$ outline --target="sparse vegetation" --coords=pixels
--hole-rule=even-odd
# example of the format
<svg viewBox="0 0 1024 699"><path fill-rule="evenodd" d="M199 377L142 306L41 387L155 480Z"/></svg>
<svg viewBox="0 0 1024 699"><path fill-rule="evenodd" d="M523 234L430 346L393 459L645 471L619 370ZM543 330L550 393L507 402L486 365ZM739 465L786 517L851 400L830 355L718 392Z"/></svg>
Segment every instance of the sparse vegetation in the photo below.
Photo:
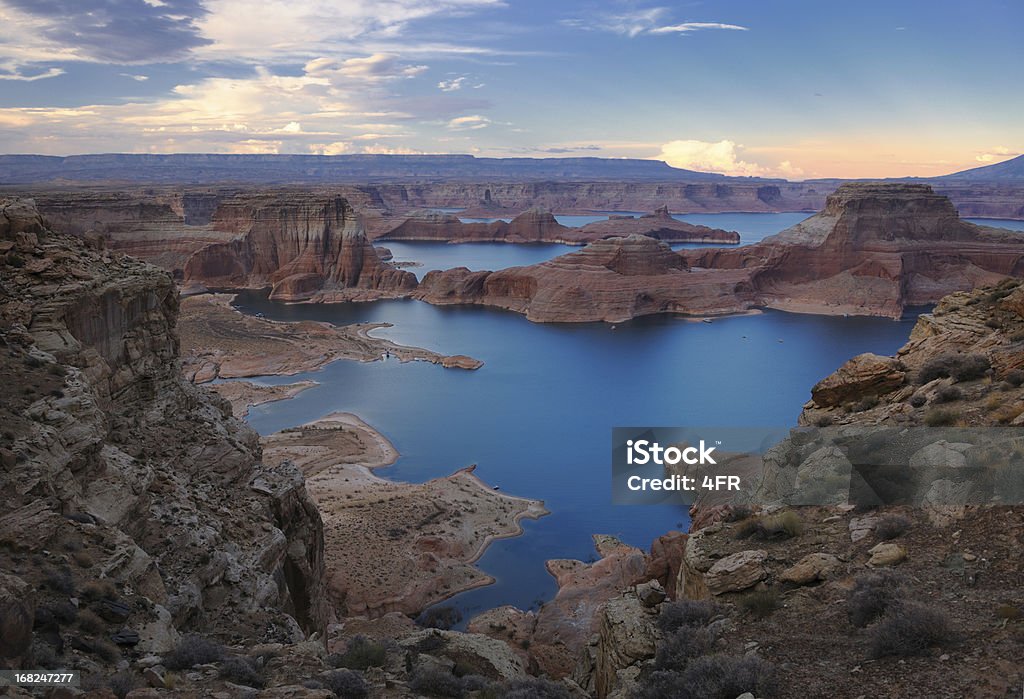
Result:
<svg viewBox="0 0 1024 699"><path fill-rule="evenodd" d="M384 645L361 635L352 638L345 652L331 656L333 667L364 671L371 667L383 667L386 661L386 649Z"/></svg>
<svg viewBox="0 0 1024 699"><path fill-rule="evenodd" d="M931 427L950 426L955 425L958 419L958 414L955 410L940 408L936 408L927 412L924 417L924 422L927 426Z"/></svg>
<svg viewBox="0 0 1024 699"><path fill-rule="evenodd" d="M743 595L738 601L739 608L745 612L759 619L769 616L781 606L781 601L779 593L774 588L769 588L765 590L757 590Z"/></svg>
<svg viewBox="0 0 1024 699"><path fill-rule="evenodd" d="M133 690L138 686L139 682L135 675L128 670L112 675L108 682L108 686L118 699L123 699Z"/></svg>
<svg viewBox="0 0 1024 699"><path fill-rule="evenodd" d="M740 539L747 538L767 539L778 538L792 538L797 536L802 532L803 524L795 512L788 510L783 512L770 515L765 515L746 521L737 529L736 538Z"/></svg>
<svg viewBox="0 0 1024 699"><path fill-rule="evenodd" d="M855 404L854 409L855 412L862 412L873 409L878 406L880 399L875 395L870 395L863 398Z"/></svg>
<svg viewBox="0 0 1024 699"><path fill-rule="evenodd" d="M943 403L953 402L963 398L963 392L958 386L946 386L939 389L936 393L936 402Z"/></svg>
<svg viewBox="0 0 1024 699"><path fill-rule="evenodd" d="M493 686L494 696L504 699L571 699L571 695L563 685L541 678L524 678L510 681L499 685ZM467 690L471 689L467 685Z"/></svg>
<svg viewBox="0 0 1024 699"><path fill-rule="evenodd" d="M455 608L451 606L442 606L440 607L434 607L425 611L417 621L422 626L426 628L450 629L462 620L462 614Z"/></svg>
<svg viewBox="0 0 1024 699"><path fill-rule="evenodd" d="M183 670L191 668L195 665L219 662L224 658L225 650L223 646L215 641L195 634L190 634L183 637L175 647L169 653L164 656L164 665L170 670Z"/></svg>
<svg viewBox="0 0 1024 699"><path fill-rule="evenodd" d="M918 382L924 384L939 378L951 377L958 383L983 378L991 366L990 361L982 354L947 354L935 358L922 365L918 375Z"/></svg>
<svg viewBox="0 0 1024 699"><path fill-rule="evenodd" d="M913 394L910 399L909 402L912 407L917 408L923 407L927 402L927 398L922 394Z"/></svg>
<svg viewBox="0 0 1024 699"><path fill-rule="evenodd" d="M465 691L461 680L453 675L440 670L422 669L414 673L409 686L415 691L429 696L440 697L447 697L458 699L464 696Z"/></svg>
<svg viewBox="0 0 1024 699"><path fill-rule="evenodd" d="M942 610L911 602L903 602L892 607L872 629L870 634L872 657L898 656L903 657L922 655L935 646L947 647L956 644L958 636L949 619Z"/></svg>
<svg viewBox="0 0 1024 699"><path fill-rule="evenodd" d="M877 537L883 540L889 540L897 538L903 534L911 527L912 523L908 517L901 515L888 515L880 520L875 528L875 533Z"/></svg>
<svg viewBox="0 0 1024 699"><path fill-rule="evenodd" d="M77 616L78 627L86 633L97 634L103 633L107 629L107 624L96 614L90 610L86 609L81 611Z"/></svg>
<svg viewBox="0 0 1024 699"><path fill-rule="evenodd" d="M323 678L323 686L333 693L340 699L362 699L369 695L369 687L362 675L358 672L347 669L340 669L327 673Z"/></svg>
<svg viewBox="0 0 1024 699"><path fill-rule="evenodd" d="M848 618L851 624L859 628L863 628L881 616L899 601L903 582L900 577L889 571L882 571L865 574L857 577L846 604Z"/></svg>
<svg viewBox="0 0 1024 699"><path fill-rule="evenodd" d="M225 659L219 669L219 676L233 683L255 688L263 688L265 681L252 659L238 656Z"/></svg>
<svg viewBox="0 0 1024 699"><path fill-rule="evenodd" d="M682 628L698 628L707 625L716 616L722 613L722 608L714 602L709 600L688 600L684 599L667 603L662 606L658 621L659 628L666 633L673 633Z"/></svg>
<svg viewBox="0 0 1024 699"><path fill-rule="evenodd" d="M1014 387L1019 387L1024 384L1024 371L1018 370L1010 370L1002 379Z"/></svg>

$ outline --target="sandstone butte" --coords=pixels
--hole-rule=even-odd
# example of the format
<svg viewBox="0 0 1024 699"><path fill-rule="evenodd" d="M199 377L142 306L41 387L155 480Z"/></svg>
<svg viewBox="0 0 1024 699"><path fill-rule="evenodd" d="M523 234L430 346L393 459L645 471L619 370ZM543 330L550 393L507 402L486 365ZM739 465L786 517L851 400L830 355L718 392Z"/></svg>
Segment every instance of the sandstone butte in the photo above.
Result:
<svg viewBox="0 0 1024 699"><path fill-rule="evenodd" d="M515 310L538 322L622 321L633 317L666 312L703 316L741 312L760 307L804 312L899 317L906 306L933 303L946 294L1024 273L1024 248L1018 234L962 222L951 202L926 185L846 183L828 198L824 211L758 244L731 249L688 250L675 253L664 243L640 236L599 240L578 251L535 265L492 272L471 272L464 268L426 274L413 296L435 304L475 303Z"/></svg>
<svg viewBox="0 0 1024 699"><path fill-rule="evenodd" d="M552 213L538 208L532 208L516 216L509 222L500 220L489 223L462 223L457 216L430 213L411 216L402 223L378 238L384 240L439 241L453 243L482 242L535 243L558 243L580 245L604 238L625 236L635 234L644 235L671 243L704 243L737 244L741 241L738 233L689 223L672 218L667 207L663 206L652 213L638 217L626 216L614 216L576 228L565 226L558 222Z"/></svg>

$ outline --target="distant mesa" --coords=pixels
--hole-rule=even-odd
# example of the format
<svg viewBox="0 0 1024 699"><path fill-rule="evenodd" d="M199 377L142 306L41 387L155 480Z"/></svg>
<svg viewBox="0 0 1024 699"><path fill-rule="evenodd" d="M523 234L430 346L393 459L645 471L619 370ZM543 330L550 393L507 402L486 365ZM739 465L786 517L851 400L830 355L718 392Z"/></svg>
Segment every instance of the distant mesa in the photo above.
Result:
<svg viewBox="0 0 1024 699"><path fill-rule="evenodd" d="M673 243L698 243L739 244L739 233L692 224L672 218L667 207L662 206L653 213L638 217L614 215L603 221L597 221L578 228L568 227L559 223L551 212L535 207L517 215L509 222L500 220L489 223L463 223L458 217L446 214L423 213L412 216L379 238L384 240L435 241L456 243L477 242L543 243L557 243L581 245L605 238L642 235Z"/></svg>
<svg viewBox="0 0 1024 699"><path fill-rule="evenodd" d="M764 307L800 312L899 317L907 306L931 303L949 293L1024 274L1024 245L1019 234L962 222L949 199L920 184L848 183L829 196L824 211L758 244L731 249L686 250L675 254L665 244L645 236L615 237L595 242L580 251L535 265L492 272L471 272L463 268L426 274L414 296L437 304L476 303L515 310L538 322L618 321L663 312L702 315L736 313Z"/></svg>
<svg viewBox="0 0 1024 699"><path fill-rule="evenodd" d="M1019 182L1024 181L1024 155L1020 155L1011 159L998 163L965 170L935 179L944 180L978 181L987 182Z"/></svg>

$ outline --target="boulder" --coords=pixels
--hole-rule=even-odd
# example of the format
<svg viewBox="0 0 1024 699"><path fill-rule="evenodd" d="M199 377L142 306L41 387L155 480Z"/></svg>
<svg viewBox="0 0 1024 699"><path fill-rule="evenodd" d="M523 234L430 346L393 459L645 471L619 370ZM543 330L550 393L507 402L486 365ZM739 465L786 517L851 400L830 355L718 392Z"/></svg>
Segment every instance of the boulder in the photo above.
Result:
<svg viewBox="0 0 1024 699"><path fill-rule="evenodd" d="M719 595L744 590L756 584L765 578L767 574L764 564L768 556L767 552L763 550L745 550L727 556L714 563L704 576L707 587L712 595Z"/></svg>
<svg viewBox="0 0 1024 699"><path fill-rule="evenodd" d="M907 558L907 550L899 544L883 542L869 549L871 557L866 564L871 567L885 567L897 565Z"/></svg>
<svg viewBox="0 0 1024 699"><path fill-rule="evenodd" d="M814 553L806 555L796 564L782 572L779 577L779 581L801 585L805 585L828 579L841 569L842 563L836 556L826 553Z"/></svg>
<svg viewBox="0 0 1024 699"><path fill-rule="evenodd" d="M865 397L883 395L897 389L905 383L906 375L899 361L893 358L869 353L865 353L856 356L846 362L835 372L817 383L812 389L812 399L820 407L836 407L852 401L857 401Z"/></svg>

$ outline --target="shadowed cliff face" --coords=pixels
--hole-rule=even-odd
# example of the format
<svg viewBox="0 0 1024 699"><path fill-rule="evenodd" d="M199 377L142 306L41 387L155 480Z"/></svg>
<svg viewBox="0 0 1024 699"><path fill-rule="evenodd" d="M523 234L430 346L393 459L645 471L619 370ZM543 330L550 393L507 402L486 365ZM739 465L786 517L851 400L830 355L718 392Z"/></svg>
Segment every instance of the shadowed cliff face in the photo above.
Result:
<svg viewBox="0 0 1024 699"><path fill-rule="evenodd" d="M254 640L292 640L325 627L328 613L323 601L323 532L319 514L306 493L301 475L290 463L272 471L262 466L256 433L231 416L230 407L219 397L180 378L176 329L178 294L167 272L72 237L50 232L31 204L6 199L0 202L0 409L3 432L0 442L0 566L37 590L25 603L41 609L66 604L69 597L82 598L80 607L101 614L115 607L118 627L138 631L140 651L166 651L183 631L214 631ZM58 619L53 643L70 635L100 646L108 631L89 641L91 632L61 627Z"/></svg>
<svg viewBox="0 0 1024 699"><path fill-rule="evenodd" d="M353 289L375 292L381 296L399 294L416 286L415 275L383 263L367 238L361 223L349 203L341 196L325 200L321 197L296 195L288 198L262 197L237 200L221 205L214 217L214 228L235 234L230 241L206 246L191 256L183 269L186 283L226 288L272 287L271 297L280 300L307 300L319 292Z"/></svg>

